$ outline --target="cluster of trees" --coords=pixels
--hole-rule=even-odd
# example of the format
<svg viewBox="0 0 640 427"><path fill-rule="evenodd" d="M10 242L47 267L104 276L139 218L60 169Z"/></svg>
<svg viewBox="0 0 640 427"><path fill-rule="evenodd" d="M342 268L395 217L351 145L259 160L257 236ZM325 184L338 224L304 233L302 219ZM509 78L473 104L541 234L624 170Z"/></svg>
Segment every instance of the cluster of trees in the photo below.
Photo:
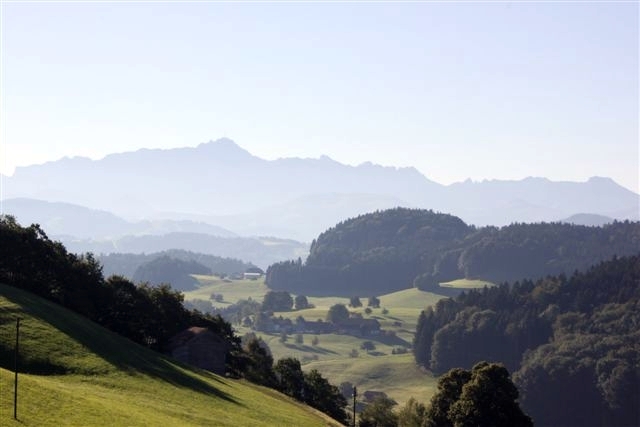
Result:
<svg viewBox="0 0 640 427"><path fill-rule="evenodd" d="M372 296L368 298L367 308L368 307L379 308L380 306L380 300L376 296ZM363 305L361 301L359 296L352 296L350 299L349 306L354 308L361 307Z"/></svg>
<svg viewBox="0 0 640 427"><path fill-rule="evenodd" d="M262 305L262 311L266 312L285 311L290 311L293 307L294 303L294 299L288 292L284 291L270 291L265 294Z"/></svg>
<svg viewBox="0 0 640 427"><path fill-rule="evenodd" d="M309 256L303 264L301 259L276 263L269 267L266 274L266 283L271 289L288 291L310 295L332 295L383 294L415 286L423 290L445 292L438 283L463 278L479 278L497 283L564 273L586 268L614 256L632 255L636 253L640 236L640 225L636 222L618 222L600 227L580 226L562 223L514 224L504 227L475 227L467 225L457 217L426 210L397 208L364 215L342 222L323 233L312 243Z"/></svg>
<svg viewBox="0 0 640 427"><path fill-rule="evenodd" d="M636 255L601 263L582 273L576 272L569 278L563 275L552 276L533 282L528 280L464 293L456 298L438 301L434 309L429 308L420 314L414 344L416 362L440 373L457 366L469 367L480 360L501 360L514 374L514 380L522 392L522 405L537 423L544 425L577 425L586 426L609 425L638 425L640 421L637 404L640 400L640 329L640 256Z"/></svg>
<svg viewBox="0 0 640 427"><path fill-rule="evenodd" d="M303 372L299 361L294 358L284 358L279 360L274 364L270 350L264 341L252 334L245 339L244 347L246 358L244 371L246 378L259 384L276 389L293 398L317 409L330 416L341 423L346 423L347 415L345 410L347 403L339 388L332 384L315 369L308 372Z"/></svg>

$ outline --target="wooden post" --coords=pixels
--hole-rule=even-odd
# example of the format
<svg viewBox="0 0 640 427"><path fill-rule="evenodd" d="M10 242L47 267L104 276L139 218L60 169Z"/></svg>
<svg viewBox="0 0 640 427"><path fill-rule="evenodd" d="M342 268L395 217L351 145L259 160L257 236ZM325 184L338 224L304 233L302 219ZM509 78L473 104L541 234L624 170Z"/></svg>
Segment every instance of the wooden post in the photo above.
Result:
<svg viewBox="0 0 640 427"><path fill-rule="evenodd" d="M14 419L18 420L17 419L17 406L18 376L18 368L19 346L19 336L20 318L16 318L16 337L14 359Z"/></svg>
<svg viewBox="0 0 640 427"><path fill-rule="evenodd" d="M353 427L356 427L356 407L357 389L355 385L353 388Z"/></svg>

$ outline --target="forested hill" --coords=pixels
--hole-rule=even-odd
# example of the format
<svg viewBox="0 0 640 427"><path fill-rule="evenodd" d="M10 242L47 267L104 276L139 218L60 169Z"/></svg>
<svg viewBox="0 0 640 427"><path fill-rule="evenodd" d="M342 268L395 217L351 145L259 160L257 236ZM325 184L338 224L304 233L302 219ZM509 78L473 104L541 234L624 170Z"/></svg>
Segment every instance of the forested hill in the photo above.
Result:
<svg viewBox="0 0 640 427"><path fill-rule="evenodd" d="M397 208L371 213L347 220L324 232L312 243L309 257L304 263L300 260L275 263L268 268L266 281L271 289L311 295L367 295L387 293L416 286L424 290L438 290L439 283L462 278L489 280L496 283L563 273L570 274L612 257L634 254L640 250L640 222L616 222L600 227L591 227L559 223L514 224L500 228L469 226L457 217L428 210Z"/></svg>
<svg viewBox="0 0 640 427"><path fill-rule="evenodd" d="M136 254L132 253L117 253L103 254L96 256L97 260L102 264L104 277L107 277L114 274L121 275L133 280L136 271L144 265L149 263L158 258L167 257L187 262L188 263L195 262L204 266L210 273L198 273L198 269L191 271L185 271L189 274L200 274L221 273L228 274L245 272L250 268L255 268L255 265L233 258L225 258L213 255L188 251L179 249L172 249L160 252Z"/></svg>
<svg viewBox="0 0 640 427"><path fill-rule="evenodd" d="M514 373L514 379L521 392L521 404L537 425L586 426L640 426L640 331L640 255L613 259L571 276L549 276L534 282L526 280L462 294L454 299L444 299L423 311L419 319L414 344L416 362L440 373L454 367L468 368L482 360L504 363Z"/></svg>

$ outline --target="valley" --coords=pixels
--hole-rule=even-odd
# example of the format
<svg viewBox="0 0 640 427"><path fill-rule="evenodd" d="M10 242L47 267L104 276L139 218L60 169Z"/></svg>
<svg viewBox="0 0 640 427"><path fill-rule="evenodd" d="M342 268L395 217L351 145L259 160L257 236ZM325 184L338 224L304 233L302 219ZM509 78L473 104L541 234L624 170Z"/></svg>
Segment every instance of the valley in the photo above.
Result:
<svg viewBox="0 0 640 427"><path fill-rule="evenodd" d="M281 333L255 332L269 347L275 360L292 356L300 361L304 370L317 369L336 385L346 382L356 385L361 392L369 390L385 393L402 406L412 397L421 401L428 401L435 390L436 379L432 374L416 365L411 348L420 312L445 296L412 288L384 295L379 295L380 307L371 309L371 314L365 313L368 298L362 297L363 307L349 307L349 311L366 319L374 319L378 321L384 334L371 337L359 337L346 334L325 333L321 334L293 333L288 335L286 342L282 342ZM261 303L268 289L264 283L264 278L257 280L233 280L210 276L195 275L201 286L196 290L184 292L187 305L194 300L208 300L213 307L225 308L241 300L250 298ZM307 297L313 308L273 313L275 317L290 319L294 322L300 316L309 321L325 320L331 306L337 304L349 305L349 297ZM233 324L239 335L254 332L252 328ZM368 352L361 348L364 341L373 341L376 350ZM210 299L211 294L224 296L222 303ZM313 346L314 338L319 341ZM300 336L303 342L296 342Z"/></svg>

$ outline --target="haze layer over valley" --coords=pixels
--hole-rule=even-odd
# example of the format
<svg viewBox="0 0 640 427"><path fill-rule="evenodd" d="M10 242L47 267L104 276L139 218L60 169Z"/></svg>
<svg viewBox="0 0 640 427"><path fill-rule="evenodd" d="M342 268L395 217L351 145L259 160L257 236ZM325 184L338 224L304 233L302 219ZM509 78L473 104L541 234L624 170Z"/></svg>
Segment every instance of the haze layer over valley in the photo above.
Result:
<svg viewBox="0 0 640 427"><path fill-rule="evenodd" d="M342 164L325 156L315 159L287 158L269 161L254 156L229 139L224 138L193 147L170 149L147 149L109 155L99 160L77 157L18 168L11 177L3 177L4 191L3 212L16 212L22 221L43 220L42 209L28 209L28 201L16 202L15 197L65 203L105 211L88 213L90 217L97 215L108 222L110 229L97 223L94 232L101 230L100 235L89 236L83 221L70 221L56 233L83 238L112 238L135 234L157 234L180 231L202 233L224 237L239 236L271 236L309 242L321 232L342 220L365 213L399 206L430 209L455 215L472 225L504 225L514 222L560 221L578 214L599 215L599 221L638 219L639 196L608 178L594 177L585 182L555 182L544 178L532 177L517 181L467 181L445 186L430 180L414 168L400 168L364 163L354 167ZM71 211L78 215L78 207L48 205L49 217L69 217ZM121 217L109 216L108 211Z"/></svg>

